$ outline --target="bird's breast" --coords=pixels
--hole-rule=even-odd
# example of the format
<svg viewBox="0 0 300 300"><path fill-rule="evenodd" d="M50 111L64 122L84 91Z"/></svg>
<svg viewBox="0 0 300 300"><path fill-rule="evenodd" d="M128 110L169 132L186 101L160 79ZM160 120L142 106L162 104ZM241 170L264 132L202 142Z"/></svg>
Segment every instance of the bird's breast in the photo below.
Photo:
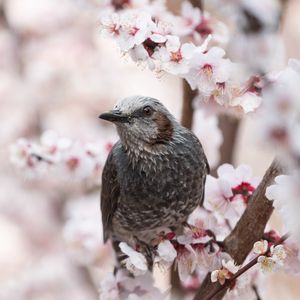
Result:
<svg viewBox="0 0 300 300"><path fill-rule="evenodd" d="M198 156L189 155L180 153L176 154L172 153L169 157L157 160L155 167L149 168L138 165L134 166L124 160L120 165L118 169L118 176L120 184L120 198L115 216L123 226L131 230L142 230L146 228L153 228L166 225L171 226L175 223L185 220L188 216L198 204L203 190L203 185L202 183L204 174L203 165Z"/></svg>

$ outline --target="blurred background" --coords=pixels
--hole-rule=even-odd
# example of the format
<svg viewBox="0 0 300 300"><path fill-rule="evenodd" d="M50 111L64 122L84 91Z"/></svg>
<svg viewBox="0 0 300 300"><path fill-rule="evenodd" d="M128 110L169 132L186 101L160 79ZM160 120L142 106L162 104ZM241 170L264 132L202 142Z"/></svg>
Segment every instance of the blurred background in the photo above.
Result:
<svg viewBox="0 0 300 300"><path fill-rule="evenodd" d="M87 184L79 170L77 175L66 178L52 177L46 172L39 176L18 171L12 167L9 157L9 147L22 137L35 141L46 131L43 139L54 143L63 138L80 143L97 143L107 146L107 151L102 153L104 162L109 147L116 139L114 128L97 118L100 113L112 107L116 101L124 97L138 94L159 98L176 117L180 118L182 103L182 82L178 77L166 75L160 76L138 66L128 57L121 55L114 41L101 38L99 31L100 0L0 0L0 117L1 121L0 138L0 238L0 300L97 299L100 278L111 268L111 250L109 245L104 247L101 243L102 236L99 203L101 165L94 184ZM234 155L234 164L246 163L252 166L255 174L261 177L274 156L256 141L259 129L255 124L255 116L249 115L242 120ZM300 58L300 0L288 2L281 29L285 50L285 62L289 57ZM217 127L217 119L197 113L195 130L205 147L212 164L217 165L219 147L222 141ZM300 292L300 279L280 274L273 274L267 281L266 299L298 299ZM169 1L170 7L176 11L181 1ZM274 215L273 223L280 228L280 220Z"/></svg>

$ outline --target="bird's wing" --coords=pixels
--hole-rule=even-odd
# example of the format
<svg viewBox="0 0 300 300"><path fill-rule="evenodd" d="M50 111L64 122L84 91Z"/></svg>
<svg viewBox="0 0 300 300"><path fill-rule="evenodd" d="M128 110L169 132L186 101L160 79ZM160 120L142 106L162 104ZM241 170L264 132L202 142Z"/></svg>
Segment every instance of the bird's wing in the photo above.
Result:
<svg viewBox="0 0 300 300"><path fill-rule="evenodd" d="M118 200L120 193L120 188L119 183L117 177L117 170L116 165L113 158L113 148L107 159L103 170L102 177L101 201L101 207L103 230L103 238L105 243L109 237L109 231L111 230L112 222L112 218L117 206Z"/></svg>

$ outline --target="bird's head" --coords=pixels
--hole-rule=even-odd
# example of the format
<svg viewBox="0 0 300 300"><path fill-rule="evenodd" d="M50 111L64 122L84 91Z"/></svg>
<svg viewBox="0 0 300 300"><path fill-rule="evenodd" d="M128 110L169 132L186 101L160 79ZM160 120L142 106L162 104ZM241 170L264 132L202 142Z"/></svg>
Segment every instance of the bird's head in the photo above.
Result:
<svg viewBox="0 0 300 300"><path fill-rule="evenodd" d="M164 106L161 102L153 98L138 96L132 96L119 101L111 111L101 114L99 118L112 122L116 125L120 137L123 144L134 147L144 146L147 147L164 144L171 140L174 132L174 126L176 122L174 118Z"/></svg>

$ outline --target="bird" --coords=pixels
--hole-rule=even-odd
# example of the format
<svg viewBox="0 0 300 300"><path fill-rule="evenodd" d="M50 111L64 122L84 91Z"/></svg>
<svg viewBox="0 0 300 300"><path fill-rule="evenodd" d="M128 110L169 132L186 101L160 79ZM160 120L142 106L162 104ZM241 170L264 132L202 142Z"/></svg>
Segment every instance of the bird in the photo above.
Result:
<svg viewBox="0 0 300 300"><path fill-rule="evenodd" d="M103 238L104 242L110 239L117 256L118 264L121 268L124 257L119 248L119 242L125 242L134 249L138 249L146 257L149 270L152 270L155 253L155 248L159 234L170 231L177 233L182 233L189 215L199 206L203 204L206 177L209 172L209 165L201 143L192 131L182 126L161 102L155 98L143 96L130 96L119 101L111 111L100 114L99 118L113 123L116 127L119 139L112 148L105 163L102 174L101 201L101 208L103 228Z"/></svg>

